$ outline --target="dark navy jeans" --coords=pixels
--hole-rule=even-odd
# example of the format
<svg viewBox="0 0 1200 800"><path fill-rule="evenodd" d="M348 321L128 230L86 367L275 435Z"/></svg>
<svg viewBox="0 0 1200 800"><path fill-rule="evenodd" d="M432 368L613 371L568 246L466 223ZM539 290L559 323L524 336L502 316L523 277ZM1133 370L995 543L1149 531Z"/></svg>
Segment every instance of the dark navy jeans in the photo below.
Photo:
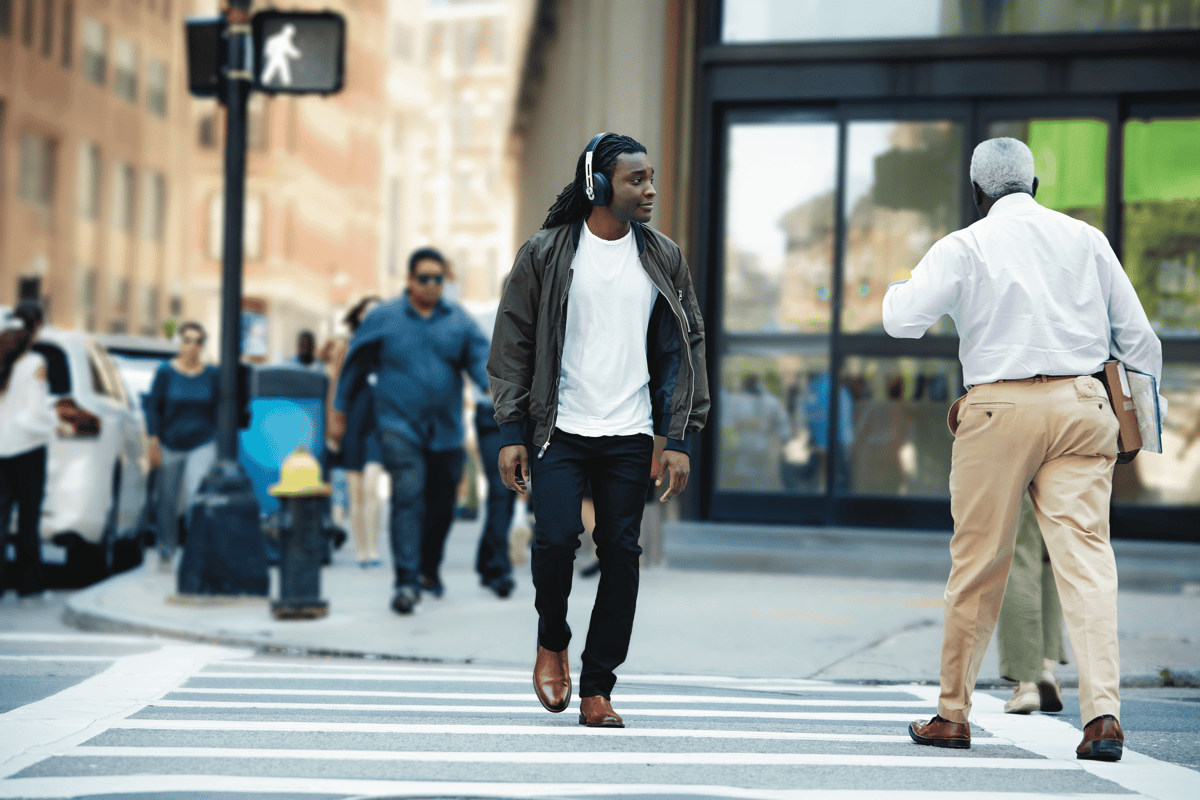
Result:
<svg viewBox="0 0 1200 800"><path fill-rule="evenodd" d="M8 586L14 588L21 597L41 593L46 587L41 554L40 524L46 478L47 448L42 446L22 454L0 459L0 566L0 598ZM6 575L7 541L13 504L18 505L18 529L16 541L16 558L11 574Z"/></svg>
<svg viewBox="0 0 1200 800"><path fill-rule="evenodd" d="M576 550L584 530L580 513L585 485L590 481L596 514L595 540L601 575L582 657L579 696L609 696L616 680L614 671L626 658L631 635L639 583L640 528L650 477L654 438L644 435L593 437L580 436L556 429L542 458L531 457L532 503L535 516L535 535L532 550L532 571L539 622L538 645L558 653L567 647L572 635L566 618Z"/></svg>
<svg viewBox="0 0 1200 800"><path fill-rule="evenodd" d="M499 427L495 422L493 408L490 404L479 403L476 408L476 433L481 462L488 486L485 521L477 555L476 568L483 582L511 576L512 569L508 548L508 535L511 522L516 494L503 484L498 463L502 439Z"/></svg>
<svg viewBox="0 0 1200 800"><path fill-rule="evenodd" d="M448 451L427 451L399 434L381 429L379 433L383 463L391 479L390 522L389 531L397 588L407 586L419 589L421 574L436 578L446 537L453 519L457 488L462 473L463 453L461 449Z"/></svg>

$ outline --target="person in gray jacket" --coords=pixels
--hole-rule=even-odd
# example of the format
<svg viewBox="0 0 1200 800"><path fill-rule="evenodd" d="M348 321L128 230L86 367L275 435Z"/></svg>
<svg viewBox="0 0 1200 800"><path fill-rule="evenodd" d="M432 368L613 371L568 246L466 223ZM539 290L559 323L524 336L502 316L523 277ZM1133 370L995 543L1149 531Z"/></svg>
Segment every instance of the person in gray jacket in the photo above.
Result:
<svg viewBox="0 0 1200 800"><path fill-rule="evenodd" d="M624 727L609 701L617 668L627 656L638 587L641 518L650 482L671 475L662 501L684 490L690 470L687 436L702 429L710 407L705 365L704 330L686 261L675 242L648 227L654 203L653 169L644 146L629 137L608 133L594 137L578 160L574 181L561 192L540 231L520 249L499 307L488 364L496 420L503 436L498 465L505 484L523 495L530 480L536 529L532 552L532 572L539 622L534 684L539 701L551 712L565 711L572 697L567 652L571 634L566 618L575 554L582 532L581 509L584 487L591 482L597 517L595 533L601 576L582 659L580 723L593 727ZM655 458L655 435L666 443L660 457Z"/></svg>

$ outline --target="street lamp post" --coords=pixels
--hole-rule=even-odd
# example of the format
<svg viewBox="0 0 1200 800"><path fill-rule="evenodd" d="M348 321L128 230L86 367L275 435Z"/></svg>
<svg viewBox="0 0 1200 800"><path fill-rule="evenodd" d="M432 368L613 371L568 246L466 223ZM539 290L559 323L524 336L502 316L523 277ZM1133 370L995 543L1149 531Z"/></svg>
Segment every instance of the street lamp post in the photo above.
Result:
<svg viewBox="0 0 1200 800"><path fill-rule="evenodd" d="M180 594L266 596L268 592L266 549L259 526L259 509L250 479L238 462L239 399L238 380L241 355L241 318L247 103L253 80L253 56L250 0L231 0L225 13L226 61L224 67L223 98L226 109L225 179L220 354L220 388L218 408L217 461L202 485L199 500L190 512L187 539L176 585Z"/></svg>

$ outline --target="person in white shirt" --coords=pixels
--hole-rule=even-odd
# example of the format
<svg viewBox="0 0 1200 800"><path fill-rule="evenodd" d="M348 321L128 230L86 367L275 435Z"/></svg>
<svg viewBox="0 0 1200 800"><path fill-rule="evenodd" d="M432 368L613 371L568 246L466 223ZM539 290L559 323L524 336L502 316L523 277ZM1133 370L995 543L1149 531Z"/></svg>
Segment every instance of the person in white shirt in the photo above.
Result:
<svg viewBox="0 0 1200 800"><path fill-rule="evenodd" d="M911 279L890 285L883 301L883 326L893 337L918 338L941 316L949 314L960 334L959 353L968 393L953 404L947 421L955 438L949 487L955 528L951 544L952 566L945 594L940 698L935 718L909 725L910 736L920 744L957 748L970 747L971 692L997 620L1012 559L1022 495L1028 488L1059 588L1068 633L1078 662L1083 741L1076 750L1079 759L1114 761L1122 756L1116 602L1117 576L1109 536L1109 503L1119 428L1102 383L1095 375L1110 356L1161 381L1161 346L1131 284L1104 235L1093 227L1037 204L1033 154L1020 140L998 137L976 146L970 167L973 195L982 220L937 242L912 272Z"/></svg>
<svg viewBox="0 0 1200 800"><path fill-rule="evenodd" d="M40 519L45 487L47 447L59 422L49 387L45 358L30 349L42 324L42 312L36 303L24 300L9 316L0 332L0 535L0 545L7 536L13 505L18 506L18 526L14 575L6 576L5 558L0 558L0 596L11 585L22 599L39 597L46 588L40 550Z"/></svg>
<svg viewBox="0 0 1200 800"><path fill-rule="evenodd" d="M676 243L649 227L656 195L653 167L643 145L627 136L605 133L594 137L578 160L574 181L561 192L539 231L519 250L498 310L487 368L500 435L499 472L506 486L523 495L530 479L536 526L531 568L539 620L534 677L535 694L548 712L563 712L571 701L567 613L575 555L583 529L581 511L584 488L590 482L596 514L594 534L601 575L582 657L579 722L590 727L621 728L625 723L610 705L615 672L627 655L638 592L641 521L650 484L670 475L663 501L685 489L690 471L687 436L703 428L709 407L704 361L704 330L686 261ZM664 451L655 456L655 435L662 437Z"/></svg>

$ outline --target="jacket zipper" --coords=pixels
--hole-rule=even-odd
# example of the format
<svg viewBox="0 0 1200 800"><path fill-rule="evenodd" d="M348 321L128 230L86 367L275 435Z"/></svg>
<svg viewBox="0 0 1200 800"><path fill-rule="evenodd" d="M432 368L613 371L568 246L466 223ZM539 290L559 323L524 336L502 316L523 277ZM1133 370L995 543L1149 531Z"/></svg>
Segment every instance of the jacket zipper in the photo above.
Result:
<svg viewBox="0 0 1200 800"><path fill-rule="evenodd" d="M543 457L548 448L557 418L557 395L553 411L553 419L549 429L545 443L540 449L537 456L539 460ZM568 299L569 291L573 278L573 268L568 273L567 283L560 301L560 310L564 310ZM558 358L556 361L556 370L561 376L561 349ZM565 310L562 318L565 318Z"/></svg>
<svg viewBox="0 0 1200 800"><path fill-rule="evenodd" d="M690 343L686 341L682 343L684 351L687 353L689 366L692 372L691 379L689 386L689 398L687 411L685 415L684 432L684 436L686 436L686 426L691 412L694 399L695 378L694 367L691 363L690 358ZM686 312L683 307L683 290L679 289L678 294L681 318L684 324L686 333L690 335L690 324L686 317Z"/></svg>

